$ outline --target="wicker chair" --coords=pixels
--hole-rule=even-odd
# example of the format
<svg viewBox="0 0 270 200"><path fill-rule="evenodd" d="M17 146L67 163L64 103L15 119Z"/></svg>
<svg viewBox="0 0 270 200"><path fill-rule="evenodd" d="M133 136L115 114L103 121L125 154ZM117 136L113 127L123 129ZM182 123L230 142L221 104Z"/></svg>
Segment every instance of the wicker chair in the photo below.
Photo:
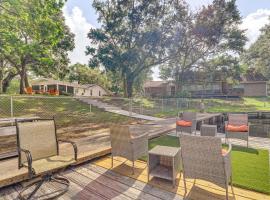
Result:
<svg viewBox="0 0 270 200"><path fill-rule="evenodd" d="M51 196L47 199L51 199L53 194L55 198L60 196L68 190L69 182L66 178L55 175L52 173L62 168L64 168L74 163L77 159L77 147L75 143L68 141L63 141L57 140L56 129L55 123L54 119L39 119L37 120L28 120L20 121L16 120L17 137L18 161L18 168L27 167L29 179L36 178L34 177L40 176L41 178L34 182L23 188L19 194L19 199L31 199L37 192L42 185L46 182L55 182L63 186L63 189L56 192L49 193L42 196L42 199L46 199L46 196ZM74 149L74 156L59 156L59 146L58 142L66 142L71 143Z"/></svg>
<svg viewBox="0 0 270 200"><path fill-rule="evenodd" d="M112 150L111 151L111 163L113 168L113 157L116 156L120 156L132 161L133 166L133 170L132 172L134 175L134 161L143 156L143 155L147 155L148 151L148 134L144 134L140 136L136 137L132 137L128 126L112 126L110 130L110 137Z"/></svg>
<svg viewBox="0 0 270 200"><path fill-rule="evenodd" d="M231 138L243 140L247 142L247 148L248 146L249 132L249 125L250 125L248 121L248 115L246 114L228 114L228 121L225 121L225 134L226 140L227 142L229 138ZM227 128L228 125L247 125L247 128L248 130L243 132L236 132L228 131Z"/></svg>
<svg viewBox="0 0 270 200"><path fill-rule="evenodd" d="M196 134L196 128L197 122L196 117L197 119L197 113L193 112L182 112L184 113L179 113L177 118L176 121L176 122L180 120L191 121L192 123L192 125L188 127L181 126L177 125L177 122L176 125L176 136L178 132L183 133L183 132L193 134L193 133ZM181 115L183 116L180 116Z"/></svg>
<svg viewBox="0 0 270 200"><path fill-rule="evenodd" d="M226 189L226 199L228 199L228 188L229 182L232 183L231 164L231 144L227 152L222 153L222 147L221 138L208 136L196 136L181 134L180 136L181 156L183 167L183 172L185 191L185 196L187 192L186 185L186 178L197 179L202 179L207 181L212 182L217 185Z"/></svg>

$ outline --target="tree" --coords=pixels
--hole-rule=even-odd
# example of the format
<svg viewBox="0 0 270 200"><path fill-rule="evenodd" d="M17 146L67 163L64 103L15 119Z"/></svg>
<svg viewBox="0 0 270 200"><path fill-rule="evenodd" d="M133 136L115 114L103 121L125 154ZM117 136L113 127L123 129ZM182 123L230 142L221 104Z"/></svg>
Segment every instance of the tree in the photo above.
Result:
<svg viewBox="0 0 270 200"><path fill-rule="evenodd" d="M228 63L232 60L235 61L242 51L246 41L246 38L243 31L239 29L239 25L241 22L240 14L235 4L235 0L226 1L222 0L214 0L212 4L208 5L207 7L203 6L198 12L194 12L190 11L185 17L182 23L179 19L177 24L174 28L175 42L170 49L170 54L175 55L168 63L160 66L161 74L161 78L165 79L172 78L176 84L176 92L180 91L183 84L184 76L185 72L192 70L194 71L199 70L206 70L209 68L208 64L218 64L213 67L215 68L219 67L226 68L230 67L234 68L238 65L224 65L224 63ZM211 62L211 60L218 60L223 62Z"/></svg>
<svg viewBox="0 0 270 200"><path fill-rule="evenodd" d="M142 74L148 73L151 67L166 62L168 59L167 49L170 45L172 36L170 33L173 25L173 16L177 8L180 20L185 13L186 8L182 1L176 0L161 1L159 0L121 0L117 1L113 0L94 0L93 5L99 15L98 19L101 24L101 28L94 28L90 30L88 37L91 41L91 46L87 46L87 54L92 56L88 66L95 67L103 66L108 71L120 73L123 82L124 94L127 98L132 96L134 81L135 83Z"/></svg>
<svg viewBox="0 0 270 200"><path fill-rule="evenodd" d="M31 69L38 74L44 75L45 72L53 74L60 74L57 70L63 68L64 64L66 67L68 62L67 55L67 51L72 50L74 47L73 35L65 25L61 10L64 4L64 1L48 0L44 1L28 0L14 0L1 2L0 29L1 34L0 39L0 44L1 46L0 53L3 58L9 62L9 65L15 68L20 77L20 94L24 93L24 88L29 86L27 74L27 71Z"/></svg>
<svg viewBox="0 0 270 200"><path fill-rule="evenodd" d="M69 80L72 81L78 81L79 84L97 84L104 87L105 88L110 88L111 86L111 84L107 77L105 73L101 72L98 68L93 69L88 67L88 66L78 63L74 64L75 65L70 66Z"/></svg>
<svg viewBox="0 0 270 200"><path fill-rule="evenodd" d="M269 22L265 27L261 29L261 34L257 40L252 44L244 55L243 58L243 62L248 66L254 68L261 73L270 80L270 47L269 49L270 43L270 19L269 17Z"/></svg>

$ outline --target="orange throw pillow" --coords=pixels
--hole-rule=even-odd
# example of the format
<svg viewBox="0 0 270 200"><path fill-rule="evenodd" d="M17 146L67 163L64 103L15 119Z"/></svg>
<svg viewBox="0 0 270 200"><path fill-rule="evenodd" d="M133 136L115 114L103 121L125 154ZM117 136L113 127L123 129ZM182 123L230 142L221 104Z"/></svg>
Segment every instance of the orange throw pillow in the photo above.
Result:
<svg viewBox="0 0 270 200"><path fill-rule="evenodd" d="M248 126L246 125L227 125L226 129L227 131L236 132L247 132L248 130Z"/></svg>
<svg viewBox="0 0 270 200"><path fill-rule="evenodd" d="M179 120L176 122L177 127L178 126L187 127L191 127L192 126L192 122L191 121Z"/></svg>

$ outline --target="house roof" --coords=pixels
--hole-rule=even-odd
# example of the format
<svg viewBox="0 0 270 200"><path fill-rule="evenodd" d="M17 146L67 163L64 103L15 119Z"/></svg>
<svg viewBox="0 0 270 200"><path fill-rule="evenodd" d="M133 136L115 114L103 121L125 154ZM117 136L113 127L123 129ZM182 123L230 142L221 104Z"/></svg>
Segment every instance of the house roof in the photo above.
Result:
<svg viewBox="0 0 270 200"><path fill-rule="evenodd" d="M257 82L264 82L268 81L266 77L262 74L258 72L254 69L251 69L247 70L246 74L245 74L240 77L240 81L244 83Z"/></svg>
<svg viewBox="0 0 270 200"><path fill-rule="evenodd" d="M42 78L44 79L39 79L31 81L32 85L57 85L55 84L61 85L65 85L75 87L81 87L81 85L77 83L73 83L62 81L50 79Z"/></svg>
<svg viewBox="0 0 270 200"><path fill-rule="evenodd" d="M157 87L163 87L166 83L167 85L168 81L148 81L144 83L144 88Z"/></svg>
<svg viewBox="0 0 270 200"><path fill-rule="evenodd" d="M246 73L238 77L235 77L235 79L242 83L258 83L267 82L268 80L260 73L255 70L256 69L251 68L246 71ZM201 71L195 71L189 70L184 73L184 83L195 83L204 82L209 76L210 75L206 73ZM148 88L163 87L165 84L172 83L171 81L148 81L144 84L144 88ZM220 82L222 79L222 72L220 71L213 73L212 76L213 81L211 82Z"/></svg>

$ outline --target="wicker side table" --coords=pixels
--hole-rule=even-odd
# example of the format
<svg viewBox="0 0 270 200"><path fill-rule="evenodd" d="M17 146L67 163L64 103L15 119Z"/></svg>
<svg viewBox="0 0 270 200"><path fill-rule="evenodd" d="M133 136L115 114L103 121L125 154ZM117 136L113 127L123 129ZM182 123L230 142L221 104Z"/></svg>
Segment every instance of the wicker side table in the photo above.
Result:
<svg viewBox="0 0 270 200"><path fill-rule="evenodd" d="M216 125L212 125L204 124L201 126L201 130L200 133L201 131L201 136L213 136L213 137L217 136L217 127Z"/></svg>
<svg viewBox="0 0 270 200"><path fill-rule="evenodd" d="M157 177L169 180L171 180L173 184L174 187L175 185L175 180L177 176L178 172L180 172L181 166L180 152L180 148L164 146L157 146L148 152L148 181L149 183L150 176Z"/></svg>

